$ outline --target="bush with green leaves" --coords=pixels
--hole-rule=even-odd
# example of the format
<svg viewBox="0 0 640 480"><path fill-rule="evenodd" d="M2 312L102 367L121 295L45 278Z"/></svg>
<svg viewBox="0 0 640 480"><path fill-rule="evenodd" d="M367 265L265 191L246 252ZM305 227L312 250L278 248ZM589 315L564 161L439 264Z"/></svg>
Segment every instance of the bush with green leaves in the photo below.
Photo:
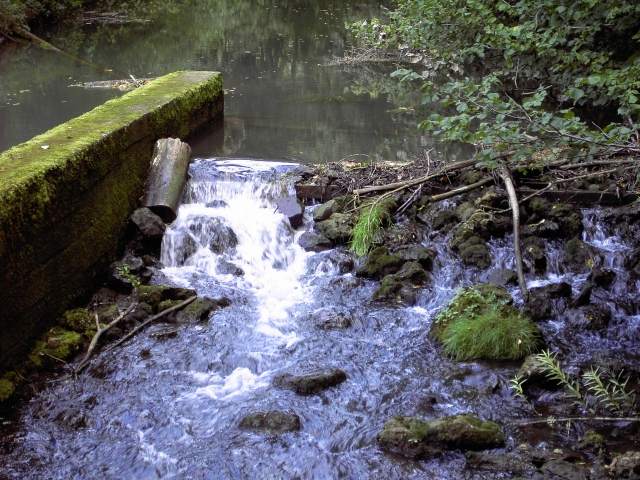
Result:
<svg viewBox="0 0 640 480"><path fill-rule="evenodd" d="M398 0L385 25L375 19L354 25L360 40L376 46L420 50L429 61L424 69L404 68L392 74L399 82L417 82L422 94L425 118L419 125L445 141L458 141L473 144L488 162L506 151L518 159L545 152L542 161L562 154L588 158L597 155L625 152L640 154L638 123L640 113L640 3L633 0L581 0L570 2L563 0ZM597 126L592 120L599 118Z"/></svg>
<svg viewBox="0 0 640 480"><path fill-rule="evenodd" d="M463 361L479 359L490 360L513 360L522 358L538 349L540 342L540 333L538 327L528 318L512 305L512 299L508 292L500 287L487 284L481 284L461 290L445 309L438 314L432 326L431 335L441 343L445 352L454 359Z"/></svg>

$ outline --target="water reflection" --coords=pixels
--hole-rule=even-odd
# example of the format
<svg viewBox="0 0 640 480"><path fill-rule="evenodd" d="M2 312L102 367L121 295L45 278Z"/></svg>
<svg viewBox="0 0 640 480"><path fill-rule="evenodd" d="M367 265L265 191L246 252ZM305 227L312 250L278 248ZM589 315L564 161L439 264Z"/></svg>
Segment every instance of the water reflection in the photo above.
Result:
<svg viewBox="0 0 640 480"><path fill-rule="evenodd" d="M60 25L47 37L55 44L75 55L112 69L111 73L102 73L33 47L6 52L0 62L0 151L87 110L120 92L69 88L71 83L112 78L157 76L178 69L210 69L223 71L227 90L225 144L222 152L208 150L200 153L235 154L298 159L307 162L333 161L354 154L366 154L373 158L402 158L419 147L413 120L393 117L387 111L392 108L383 98L375 99L354 93L349 89L366 72L361 69L327 65L333 58L343 55L349 37L344 24L356 19L379 14L379 2L314 1L286 0L278 1L195 0L184 2L142 2L141 11L129 11L132 18L147 18L152 21L126 24L84 24L78 20ZM212 141L195 142L203 148L211 148Z"/></svg>

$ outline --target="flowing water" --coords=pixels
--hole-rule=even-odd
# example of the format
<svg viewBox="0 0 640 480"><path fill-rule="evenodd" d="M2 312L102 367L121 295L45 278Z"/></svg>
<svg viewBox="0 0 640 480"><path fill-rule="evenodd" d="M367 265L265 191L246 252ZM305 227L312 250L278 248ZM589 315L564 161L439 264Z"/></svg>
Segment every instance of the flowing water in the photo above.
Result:
<svg viewBox="0 0 640 480"><path fill-rule="evenodd" d="M477 281L487 275L463 267L446 248L446 239L425 233L424 243L439 251L431 283L421 291L416 307L388 308L369 302L376 283L353 276L351 256L340 249L307 254L297 245L297 238L313 225L308 207L303 227L293 231L286 217L277 211L276 199L290 194L296 165L236 158L195 159L177 219L164 234L161 281L196 289L201 296L230 298L232 305L215 313L208 323L181 326L176 338L159 341L150 335L165 328L157 324L116 351L99 355L93 368L76 379L61 379L39 394L25 408L0 465L0 477L68 479L75 478L186 478L221 479L285 478L316 479L504 478L501 474L466 472L464 456L458 452L424 462L406 461L380 452L374 437L391 415L437 416L469 412L506 424L511 447L521 438L508 422L534 413L509 393L508 380L518 366L452 362L443 357L427 335L434 313L445 304L459 286ZM597 212L585 212L585 240L602 250L607 265L619 273L608 302L616 309L611 327L603 333L563 333L563 321L542 322L553 347L583 360L597 358L638 362L638 316L622 310L629 280L619 264L626 247L619 238L606 232ZM345 369L347 381L318 395L304 396L271 385L275 375L286 372L302 373L330 366ZM297 413L301 417L302 431L278 436L253 433L237 428L242 416L260 410L283 410ZM316 319L331 311L352 317L351 328L329 331L317 328ZM571 282L577 292L586 279L552 268L546 277L531 280L532 285L563 279ZM513 266L506 240L493 241L494 267ZM563 444L561 433L558 438L544 437L547 448ZM551 247L551 259L561 254Z"/></svg>

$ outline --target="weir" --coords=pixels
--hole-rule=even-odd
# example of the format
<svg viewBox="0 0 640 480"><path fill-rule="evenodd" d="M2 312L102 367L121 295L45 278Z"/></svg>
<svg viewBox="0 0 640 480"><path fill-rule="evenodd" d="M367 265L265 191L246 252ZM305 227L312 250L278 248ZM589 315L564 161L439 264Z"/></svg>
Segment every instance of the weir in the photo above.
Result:
<svg viewBox="0 0 640 480"><path fill-rule="evenodd" d="M161 77L119 98L115 99L7 151L0 155L0 319L0 367L10 367L16 364L35 338L72 302L90 291L101 272L115 258L128 216L137 205L143 189L155 141L160 137L177 136L184 138L200 126L223 115L222 77L219 73L203 71L180 71Z"/></svg>

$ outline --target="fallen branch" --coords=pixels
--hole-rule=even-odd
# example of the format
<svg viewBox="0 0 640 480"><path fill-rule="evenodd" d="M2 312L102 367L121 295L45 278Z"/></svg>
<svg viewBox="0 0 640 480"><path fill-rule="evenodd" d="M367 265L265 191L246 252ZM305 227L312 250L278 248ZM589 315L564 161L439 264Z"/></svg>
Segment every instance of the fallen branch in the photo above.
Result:
<svg viewBox="0 0 640 480"><path fill-rule="evenodd" d="M123 337L115 343L108 347L105 351L109 351L115 348L123 343L132 337L137 333L143 329L149 324L161 318L174 311L180 310L197 299L197 296L193 296L188 299L182 302L164 310L153 316L149 318L142 323L136 327Z"/></svg>
<svg viewBox="0 0 640 480"><path fill-rule="evenodd" d="M478 162L473 159L453 163L445 166L436 172L434 173L425 175L414 179L382 185L369 186L354 190L352 193L356 196L374 192L394 190L396 191L418 185L447 173L463 169L474 165Z"/></svg>
<svg viewBox="0 0 640 480"><path fill-rule="evenodd" d="M446 192L429 197L428 201L435 202L440 201L446 199L474 190L492 182L495 180L491 177L487 177L477 182Z"/></svg>
<svg viewBox="0 0 640 480"><path fill-rule="evenodd" d="M514 251L515 255L518 281L523 298L526 302L528 298L529 294L524 273L522 256L520 238L520 210L517 195L511 174L507 167L503 167L498 170L498 173L505 185L513 218Z"/></svg>
<svg viewBox="0 0 640 480"><path fill-rule="evenodd" d="M97 346L99 340L102 335L121 321L137 306L137 303L132 303L128 308L115 319L104 327L100 327L97 313L95 314L97 330L92 339L85 355L81 362L75 369L74 373L77 374L81 372L88 364L89 360Z"/></svg>
<svg viewBox="0 0 640 480"><path fill-rule="evenodd" d="M558 167L563 170L573 169L580 168L586 168L594 166L624 165L625 164L634 164L640 167L640 160L636 159L612 159L608 160L604 160L585 162L581 162L565 165Z"/></svg>
<svg viewBox="0 0 640 480"><path fill-rule="evenodd" d="M557 418L553 417L549 417L544 419L526 420L518 422L514 422L513 424L519 426L524 426L540 424L545 424L552 425L556 423L569 422L587 422L591 421L604 422L640 422L640 417L563 417Z"/></svg>

